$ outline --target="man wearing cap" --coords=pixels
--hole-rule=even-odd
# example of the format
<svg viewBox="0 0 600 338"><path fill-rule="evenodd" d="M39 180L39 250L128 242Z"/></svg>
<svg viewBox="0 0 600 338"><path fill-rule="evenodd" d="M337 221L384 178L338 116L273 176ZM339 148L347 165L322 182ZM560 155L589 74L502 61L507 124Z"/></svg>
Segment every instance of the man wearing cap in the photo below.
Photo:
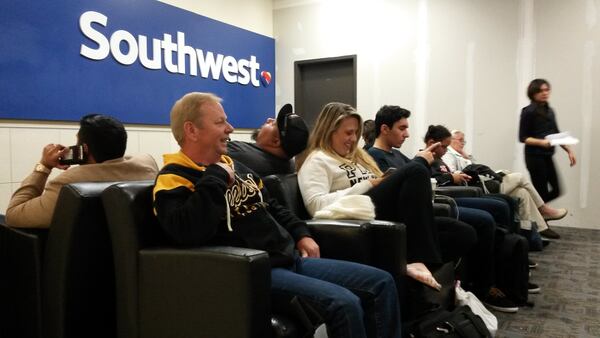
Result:
<svg viewBox="0 0 600 338"><path fill-rule="evenodd" d="M271 285L272 297L299 297L312 306L324 318L330 338L367 337L367 328L373 328L375 337L401 337L398 298L394 281L390 274L376 268L355 263L321 258L318 244L312 239L306 223L269 197L260 177L241 163L226 155L229 136L233 131L218 97L211 93L188 93L175 103L170 114L172 132L181 148L179 152L163 156L165 165L158 174L153 191L153 206L160 225L171 243L178 246L227 245L263 250L268 253L271 264Z"/></svg>
<svg viewBox="0 0 600 338"><path fill-rule="evenodd" d="M228 154L233 158L245 164L250 167L258 174L262 177L273 174L286 174L295 172L294 160L292 158L301 152L306 148L309 132L307 125L299 115L293 114L292 104L286 104L280 109L276 120L272 118L268 118L258 131L255 139L256 143L252 143L240 141L231 141L228 145Z"/></svg>

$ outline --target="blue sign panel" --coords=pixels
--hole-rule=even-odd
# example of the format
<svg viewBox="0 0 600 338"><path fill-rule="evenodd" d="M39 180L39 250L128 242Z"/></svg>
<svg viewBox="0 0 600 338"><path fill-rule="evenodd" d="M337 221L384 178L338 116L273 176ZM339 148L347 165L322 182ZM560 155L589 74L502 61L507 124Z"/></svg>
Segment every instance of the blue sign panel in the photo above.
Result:
<svg viewBox="0 0 600 338"><path fill-rule="evenodd" d="M274 115L275 97L275 62L274 39L219 22L154 0L136 0L52 1L25 0L21 1L1 1L0 9L0 118L46 120L78 121L86 113L101 113L111 115L126 123L153 124L168 124L170 110L174 102L186 93L193 91L212 92L224 99L223 104L232 125L239 128L252 128L260 126L266 118Z"/></svg>

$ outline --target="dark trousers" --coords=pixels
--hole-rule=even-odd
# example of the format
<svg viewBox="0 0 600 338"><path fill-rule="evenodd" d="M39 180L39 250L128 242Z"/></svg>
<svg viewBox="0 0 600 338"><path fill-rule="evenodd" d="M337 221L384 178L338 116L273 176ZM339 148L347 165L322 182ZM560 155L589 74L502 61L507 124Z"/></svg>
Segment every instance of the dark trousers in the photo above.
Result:
<svg viewBox="0 0 600 338"><path fill-rule="evenodd" d="M527 168L530 174L532 184L546 203L558 197L561 193L561 191L557 173L553 160L552 155L537 155L525 154L525 160Z"/></svg>
<svg viewBox="0 0 600 338"><path fill-rule="evenodd" d="M478 236L476 230L470 225L464 222L448 217L435 217L435 222L438 229L438 232L442 258L444 262L454 261L455 262L468 255L478 242Z"/></svg>
<svg viewBox="0 0 600 338"><path fill-rule="evenodd" d="M477 234L477 243L467 256L467 275L465 288L469 288L479 297L485 297L491 286L493 286L495 278L494 253L495 237L496 225L493 216L488 212L483 210L459 206L459 219L473 227Z"/></svg>
<svg viewBox="0 0 600 338"><path fill-rule="evenodd" d="M503 199L491 196L485 196L483 197L464 197L454 198L459 207L466 207L486 211L491 214L497 224L508 226L512 223L510 208L507 202Z"/></svg>
<svg viewBox="0 0 600 338"><path fill-rule="evenodd" d="M436 265L442 263L437 229L433 217L432 195L430 179L430 169L417 162L410 162L402 167L386 178L377 186L369 190L366 195L370 196L375 206L376 219L400 222L406 224L407 240L407 255L408 263L417 262Z"/></svg>

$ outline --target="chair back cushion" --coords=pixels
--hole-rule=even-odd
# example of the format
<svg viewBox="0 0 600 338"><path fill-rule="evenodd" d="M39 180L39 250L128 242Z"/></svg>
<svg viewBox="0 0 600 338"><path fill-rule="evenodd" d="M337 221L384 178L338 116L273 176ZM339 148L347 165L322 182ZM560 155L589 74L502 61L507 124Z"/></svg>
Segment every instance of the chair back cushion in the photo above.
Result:
<svg viewBox="0 0 600 338"><path fill-rule="evenodd" d="M67 185L62 188L58 198L51 224L45 251L42 283L43 293L43 320L46 337L111 337L115 335L115 289L113 255L101 197L102 190L114 183L105 182L101 183L79 183Z"/></svg>
<svg viewBox="0 0 600 338"><path fill-rule="evenodd" d="M0 316L0 337L29 338L35 338L42 337L42 298L41 281L43 250L48 231L44 229L16 229L8 227L2 219L0 226L0 277Z"/></svg>
<svg viewBox="0 0 600 338"><path fill-rule="evenodd" d="M153 181L133 181L120 183L107 189L103 195L103 201L105 206L110 234L113 244L113 250L115 261L117 304L117 337L139 337L138 323L139 319L138 306L139 302L138 289L139 251L144 248L161 245L161 238L167 238L162 233L157 220L152 211L152 197Z"/></svg>
<svg viewBox="0 0 600 338"><path fill-rule="evenodd" d="M296 173L291 174L279 175L270 175L263 178L264 183L271 196L275 198L283 205L296 214L300 219L307 220L312 218L306 210L299 187Z"/></svg>

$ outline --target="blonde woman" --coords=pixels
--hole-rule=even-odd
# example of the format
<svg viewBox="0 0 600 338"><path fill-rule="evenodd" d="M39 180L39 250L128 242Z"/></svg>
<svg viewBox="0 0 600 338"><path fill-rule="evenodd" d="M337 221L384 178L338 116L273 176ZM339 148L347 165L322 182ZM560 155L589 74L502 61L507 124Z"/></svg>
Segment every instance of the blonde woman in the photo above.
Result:
<svg viewBox="0 0 600 338"><path fill-rule="evenodd" d="M422 263L431 267L442 262L437 231L433 219L429 162L433 160L432 153L428 150L429 156L420 157L403 167L384 177L376 164L367 152L357 146L361 134L362 118L351 105L334 102L324 106L318 117L310 138L305 160L299 163L298 179L300 188L306 208L312 216L318 211L346 196L363 194L369 196L375 206L376 219L403 222L407 227L407 255L409 264L407 273L416 279L423 281L418 275L419 269L425 268Z"/></svg>

